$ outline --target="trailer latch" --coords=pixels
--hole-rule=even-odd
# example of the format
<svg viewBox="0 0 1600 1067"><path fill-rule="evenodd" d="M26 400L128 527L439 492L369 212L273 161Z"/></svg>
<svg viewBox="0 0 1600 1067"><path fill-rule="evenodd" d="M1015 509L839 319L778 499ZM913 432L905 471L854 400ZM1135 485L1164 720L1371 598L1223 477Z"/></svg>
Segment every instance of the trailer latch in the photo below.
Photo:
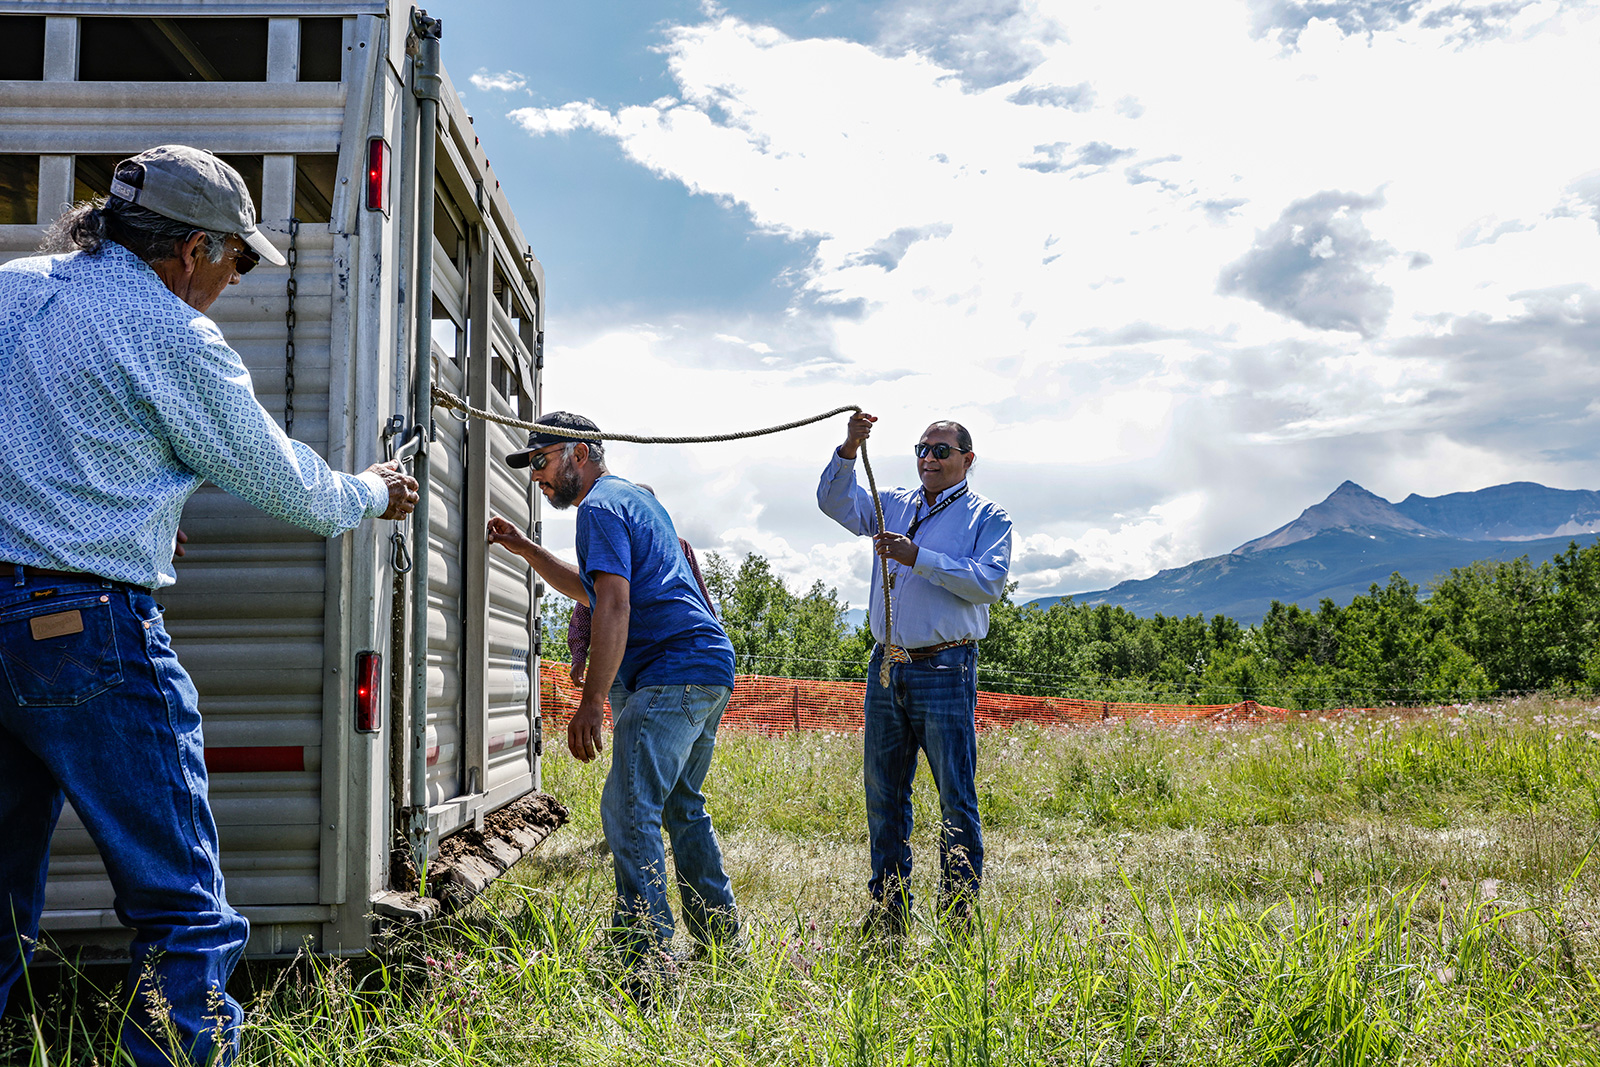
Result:
<svg viewBox="0 0 1600 1067"><path fill-rule="evenodd" d="M385 451L385 460L407 462L417 455L426 453L427 438L417 425L406 431L405 417L397 414L391 417L385 424L382 437Z"/></svg>
<svg viewBox="0 0 1600 1067"><path fill-rule="evenodd" d="M409 432L405 431L405 417L396 413L385 422L382 437L386 462L399 461L403 463L412 460L415 456L426 453L426 441L419 427L413 427ZM412 561L401 525L396 523L390 535L390 564L395 574L403 576L412 570Z"/></svg>

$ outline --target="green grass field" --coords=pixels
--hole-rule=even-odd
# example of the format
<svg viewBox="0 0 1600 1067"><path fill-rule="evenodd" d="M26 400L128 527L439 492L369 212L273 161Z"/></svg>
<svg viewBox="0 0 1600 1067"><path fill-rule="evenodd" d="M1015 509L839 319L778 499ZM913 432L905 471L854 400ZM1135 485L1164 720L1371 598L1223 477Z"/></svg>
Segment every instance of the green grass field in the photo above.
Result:
<svg viewBox="0 0 1600 1067"><path fill-rule="evenodd" d="M858 736L813 734L766 737L725 732L707 788L747 927L748 947L731 958L678 965L659 982L654 1010L642 1013L620 995L605 933L613 883L596 813L604 768L547 755L545 788L571 806L574 818L470 912L398 943L382 962L311 962L269 974L249 1009L242 1062L326 1067L361 1064L1243 1064L1600 1064L1600 855L1600 709L1573 702L1529 701L1511 705L1210 728L1119 725L1076 731L1010 730L981 736L979 782L988 853L980 936L952 941L923 912L935 895L934 794L924 768L916 792L919 919L910 942L897 947L861 938L867 864ZM37 1062L108 1062L95 1023L60 1027L47 1050L22 1030L8 1033L4 1045Z"/></svg>

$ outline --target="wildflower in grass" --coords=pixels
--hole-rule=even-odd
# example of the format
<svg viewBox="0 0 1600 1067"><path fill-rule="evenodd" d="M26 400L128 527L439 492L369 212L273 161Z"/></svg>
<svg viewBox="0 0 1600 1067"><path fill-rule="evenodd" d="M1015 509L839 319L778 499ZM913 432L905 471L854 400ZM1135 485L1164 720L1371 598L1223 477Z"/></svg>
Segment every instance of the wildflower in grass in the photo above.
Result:
<svg viewBox="0 0 1600 1067"><path fill-rule="evenodd" d="M220 1058L227 1027L231 1019L225 995L220 987L214 981L208 988L206 997L207 1009L202 1019L209 1024L213 1046L217 1050Z"/></svg>

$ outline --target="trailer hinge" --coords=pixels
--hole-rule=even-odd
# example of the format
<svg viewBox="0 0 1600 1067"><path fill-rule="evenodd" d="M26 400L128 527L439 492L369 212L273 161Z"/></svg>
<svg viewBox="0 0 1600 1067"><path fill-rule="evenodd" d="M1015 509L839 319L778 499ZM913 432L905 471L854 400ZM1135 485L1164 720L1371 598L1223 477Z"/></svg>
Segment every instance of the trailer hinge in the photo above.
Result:
<svg viewBox="0 0 1600 1067"><path fill-rule="evenodd" d="M536 335L535 339L534 350L535 365L536 369L543 369L545 365L544 358L544 331L540 330Z"/></svg>
<svg viewBox="0 0 1600 1067"><path fill-rule="evenodd" d="M532 540L537 544L542 544L542 521L536 521L534 524Z"/></svg>

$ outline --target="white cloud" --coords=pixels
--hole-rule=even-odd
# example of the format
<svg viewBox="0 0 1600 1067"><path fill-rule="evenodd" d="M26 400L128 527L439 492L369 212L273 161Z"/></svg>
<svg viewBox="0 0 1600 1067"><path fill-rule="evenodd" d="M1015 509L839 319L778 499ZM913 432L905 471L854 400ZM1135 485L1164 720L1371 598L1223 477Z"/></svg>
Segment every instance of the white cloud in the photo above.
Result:
<svg viewBox="0 0 1600 1067"><path fill-rule="evenodd" d="M1155 506L1142 515L1120 519L1115 527L1094 527L1074 536L1054 536L1038 533L1021 535L1014 544L1012 574L1022 587L1037 594L1060 589L1086 590L1106 588L1129 576L1147 576L1161 569L1184 565L1202 553L1194 528L1205 504L1200 493L1190 493Z"/></svg>
<svg viewBox="0 0 1600 1067"><path fill-rule="evenodd" d="M507 117L533 136L552 134L568 134L578 129L588 129L604 133L614 133L617 126L610 114L590 104L573 102L558 108L521 108L509 112Z"/></svg>
<svg viewBox="0 0 1600 1067"><path fill-rule="evenodd" d="M1005 484L1024 461L1039 476L1006 505L1019 525L1019 562L1037 593L1112 584L1262 534L1350 477L1387 494L1452 491L1442 473L1600 483L1595 457L1552 458L1578 424L1559 382L1590 382L1596 360L1590 303L1520 297L1595 278L1600 239L1592 142L1572 120L1573 106L1594 94L1595 6L1524 5L1480 34L1436 3L1409 17L1359 19L1361 4L1254 3L1256 20L1222 0L1166 5L1157 27L1141 5L992 4L971 0L948 35L921 36L933 6L897 5L893 34L876 48L843 40L800 39L711 10L703 22L670 29L664 47L676 92L647 104L578 102L510 112L531 136L588 133L612 139L640 166L746 213L756 227L816 244L787 315L735 322L679 316L670 326L567 328L576 344L557 355L630 389L586 393L624 428L730 430L855 402L879 414L886 479L913 477L901 454L931 417L956 417L973 428L981 458L974 485ZM837 427L751 441L737 452L634 453L659 489L664 479L709 548L763 550L798 584L814 577L864 590L865 551L802 513ZM1086 467L1143 487L1150 496L1123 521L1064 491ZM1261 257L1286 248L1297 256L1283 285ZM1227 264L1254 269L1230 297L1216 283ZM1514 351L1550 360L1559 372L1528 374ZM547 371L554 406L563 358Z"/></svg>
<svg viewBox="0 0 1600 1067"><path fill-rule="evenodd" d="M758 354L767 355L773 352L772 347L763 342L751 342L735 335L718 333L712 336L716 340L746 348Z"/></svg>
<svg viewBox="0 0 1600 1067"><path fill-rule="evenodd" d="M491 73L481 68L469 77L469 81L479 91L498 91L507 92L526 91L527 81L526 76L514 71L505 71L497 73Z"/></svg>

